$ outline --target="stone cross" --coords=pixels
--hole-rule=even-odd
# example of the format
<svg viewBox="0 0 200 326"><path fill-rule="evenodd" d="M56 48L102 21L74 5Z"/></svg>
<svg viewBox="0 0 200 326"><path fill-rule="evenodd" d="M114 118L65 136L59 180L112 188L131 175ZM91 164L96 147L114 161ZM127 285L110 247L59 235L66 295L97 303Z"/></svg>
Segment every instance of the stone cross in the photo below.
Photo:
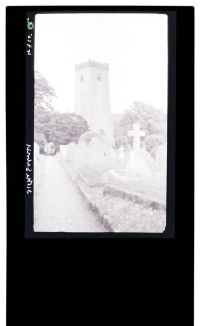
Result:
<svg viewBox="0 0 200 326"><path fill-rule="evenodd" d="M140 138L145 136L145 131L140 130L140 126L139 123L135 123L134 125L133 123L133 128L132 130L128 130L127 135L127 136L132 137L134 137L133 145L133 149L136 150L140 148Z"/></svg>

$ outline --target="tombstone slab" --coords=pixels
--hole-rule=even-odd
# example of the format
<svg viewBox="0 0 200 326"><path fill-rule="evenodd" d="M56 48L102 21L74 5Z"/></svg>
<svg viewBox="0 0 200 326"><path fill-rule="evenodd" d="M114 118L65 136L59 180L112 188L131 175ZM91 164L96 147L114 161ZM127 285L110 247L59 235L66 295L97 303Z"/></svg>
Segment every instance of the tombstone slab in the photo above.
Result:
<svg viewBox="0 0 200 326"><path fill-rule="evenodd" d="M144 154L142 149L138 149L131 152L131 157L126 166L125 171L126 174L131 177L149 177L152 175L151 170L147 162L144 158Z"/></svg>
<svg viewBox="0 0 200 326"><path fill-rule="evenodd" d="M157 173L163 175L163 176L166 175L167 163L167 145L163 144L158 147L155 154L156 156L156 161Z"/></svg>
<svg viewBox="0 0 200 326"><path fill-rule="evenodd" d="M141 130L140 131L140 126L138 122L133 125L133 129L128 131L127 134L128 136L133 137L133 148L130 154L130 158L126 166L125 171L126 175L127 175L134 178L137 177L143 178L146 177L150 177L152 174L150 166L150 159L149 155L145 150L140 147L140 138L145 136L145 132Z"/></svg>

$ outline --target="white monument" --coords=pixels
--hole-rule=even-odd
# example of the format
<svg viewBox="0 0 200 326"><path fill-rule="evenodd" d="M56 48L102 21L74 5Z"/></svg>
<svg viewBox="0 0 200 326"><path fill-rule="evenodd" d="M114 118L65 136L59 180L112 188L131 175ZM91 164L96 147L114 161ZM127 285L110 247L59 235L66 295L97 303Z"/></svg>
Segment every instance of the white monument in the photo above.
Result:
<svg viewBox="0 0 200 326"><path fill-rule="evenodd" d="M64 159L67 158L68 149L68 145L60 145L60 157L61 155Z"/></svg>
<svg viewBox="0 0 200 326"><path fill-rule="evenodd" d="M156 153L156 163L158 174L162 175L164 177L166 176L167 170L167 145L168 144L164 143L157 148Z"/></svg>
<svg viewBox="0 0 200 326"><path fill-rule="evenodd" d="M75 66L76 75L75 88L75 113L81 115L87 122L91 131L98 132L101 130L104 130L106 143L110 144L114 144L112 121L110 104L109 81L109 65L107 64L101 63L94 61L89 60Z"/></svg>
<svg viewBox="0 0 200 326"><path fill-rule="evenodd" d="M66 161L71 162L75 161L74 160L75 155L76 145L76 144L72 142L68 144L67 147L67 152Z"/></svg>
<svg viewBox="0 0 200 326"><path fill-rule="evenodd" d="M134 151L140 149L140 138L145 136L145 132L141 130L140 131L140 127L139 123L135 123L132 130L128 130L127 134L129 137L133 137L133 149Z"/></svg>
<svg viewBox="0 0 200 326"><path fill-rule="evenodd" d="M131 153L130 159L127 164L126 169L126 173L128 176L135 177L144 177L151 176L151 171L148 164L147 163L147 158L148 154L145 150L141 148L140 143L140 139L145 136L145 132L141 130L140 131L140 126L137 122L133 125L133 129L128 131L127 134L128 136L133 137L133 147Z"/></svg>
<svg viewBox="0 0 200 326"><path fill-rule="evenodd" d="M119 155L118 157L120 160L124 160L125 158L124 148L125 147L121 146L118 151Z"/></svg>
<svg viewBox="0 0 200 326"><path fill-rule="evenodd" d="M100 140L100 139L94 137L89 144L88 147L89 148L87 160L88 160L88 165L97 166L102 166L103 168L103 164L105 157L104 159L105 149L104 151L105 146Z"/></svg>
<svg viewBox="0 0 200 326"><path fill-rule="evenodd" d="M74 167L77 168L84 168L82 167L87 166L88 154L88 148L87 144L83 141L81 141L76 145L74 155Z"/></svg>

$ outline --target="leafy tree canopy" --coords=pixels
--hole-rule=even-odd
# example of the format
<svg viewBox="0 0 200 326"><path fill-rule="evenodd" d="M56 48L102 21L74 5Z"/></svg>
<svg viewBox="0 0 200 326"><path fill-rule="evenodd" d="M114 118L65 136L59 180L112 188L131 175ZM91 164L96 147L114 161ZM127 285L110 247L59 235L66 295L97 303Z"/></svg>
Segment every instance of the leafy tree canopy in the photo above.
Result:
<svg viewBox="0 0 200 326"><path fill-rule="evenodd" d="M88 130L88 126L85 120L79 115L72 113L49 112L43 111L45 112L39 112L35 117L35 128L34 126L35 134L35 142L41 143L45 139L48 141L54 141L58 143L63 145L67 144L71 142L78 142L80 135Z"/></svg>
<svg viewBox="0 0 200 326"><path fill-rule="evenodd" d="M52 101L56 96L55 90L51 87L46 79L42 76L40 72L36 71L35 70L34 77L35 78L34 81L34 106L35 112L42 111L53 111Z"/></svg>
<svg viewBox="0 0 200 326"><path fill-rule="evenodd" d="M62 113L54 111L52 103L53 100L56 96L55 90L51 87L46 79L42 76L40 72L35 71L35 82L34 89L35 93L34 112L34 135L35 141L39 144L43 143L44 140L57 142L59 144L67 144L70 142L77 142L81 134L88 130L88 126L85 120L80 116L76 114L72 113Z"/></svg>
<svg viewBox="0 0 200 326"><path fill-rule="evenodd" d="M139 123L142 130L145 130L145 136L143 140L145 142L146 148L150 153L155 146L160 145L166 138L167 117L165 113L157 109L150 105L140 102L134 102L131 106L129 110L125 110L123 114L114 121L114 131L115 143L118 148L123 145L126 149L130 145L132 145L132 138L127 136L127 131L132 129L135 122ZM153 134L154 138L148 136L152 136Z"/></svg>

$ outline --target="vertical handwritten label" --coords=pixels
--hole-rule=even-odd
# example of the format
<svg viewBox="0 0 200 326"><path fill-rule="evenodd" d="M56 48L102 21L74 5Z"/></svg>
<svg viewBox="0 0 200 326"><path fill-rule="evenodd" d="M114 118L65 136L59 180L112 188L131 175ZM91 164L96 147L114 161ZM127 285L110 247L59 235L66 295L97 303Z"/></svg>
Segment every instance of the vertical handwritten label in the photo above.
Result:
<svg viewBox="0 0 200 326"><path fill-rule="evenodd" d="M26 46L26 51L27 55L31 56L32 55L33 41L32 42L33 37L33 33L31 32L34 28L34 23L29 19L31 18L27 18L27 31Z"/></svg>
<svg viewBox="0 0 200 326"><path fill-rule="evenodd" d="M32 192L32 187L33 183L32 176L32 146L30 144L26 144L26 191L27 195L31 194Z"/></svg>

